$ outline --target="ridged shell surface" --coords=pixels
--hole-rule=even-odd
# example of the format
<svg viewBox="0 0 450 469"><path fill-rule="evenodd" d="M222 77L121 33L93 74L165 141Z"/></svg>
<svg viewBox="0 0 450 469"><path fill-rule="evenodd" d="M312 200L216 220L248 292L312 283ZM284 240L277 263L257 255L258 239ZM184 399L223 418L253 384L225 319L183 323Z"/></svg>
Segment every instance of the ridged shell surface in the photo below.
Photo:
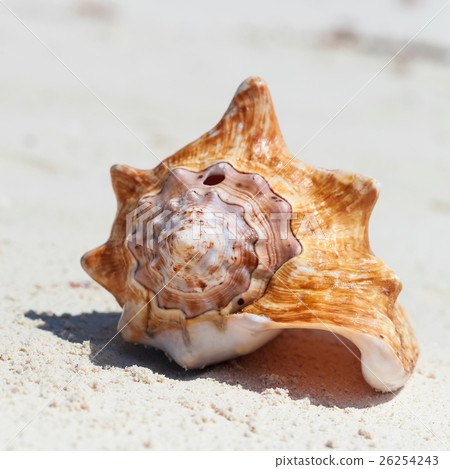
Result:
<svg viewBox="0 0 450 469"><path fill-rule="evenodd" d="M403 385L412 372L418 356L418 347L406 313L398 302L401 284L395 273L373 254L369 246L368 229L369 218L380 191L374 179L354 173L316 168L294 159L282 139L267 85L259 78L250 78L241 85L222 119L213 129L166 159L153 170L140 170L122 165L112 167L111 175L118 206L110 237L106 243L83 256L82 265L93 278L111 292L124 309L119 325L122 337L130 342L150 344L163 349L183 366L201 366L250 352L270 339L280 330L290 328L311 328L328 330L346 337L360 347L363 376L376 389L389 392ZM152 228L141 234L142 212Z"/></svg>

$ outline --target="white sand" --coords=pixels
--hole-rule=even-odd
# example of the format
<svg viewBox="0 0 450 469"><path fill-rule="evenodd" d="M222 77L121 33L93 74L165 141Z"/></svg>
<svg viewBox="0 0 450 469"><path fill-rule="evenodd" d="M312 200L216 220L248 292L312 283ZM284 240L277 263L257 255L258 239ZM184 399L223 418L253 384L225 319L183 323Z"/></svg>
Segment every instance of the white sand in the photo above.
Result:
<svg viewBox="0 0 450 469"><path fill-rule="evenodd" d="M450 196L450 10L443 13L422 34L406 56L387 67L300 155L306 162L320 166L359 171L382 182L382 194L371 221L372 249L399 274L404 286L401 298L417 331L422 353L416 371L404 389L394 395L375 394L362 379L358 361L331 335L318 332L287 332L253 355L200 371L186 372L170 362L161 353L113 340L97 358L91 358L114 335L120 309L110 295L88 279L78 264L80 255L106 240L116 207L107 172L114 162L151 169L159 160L131 133L0 4L0 229L0 440L7 449L444 449L449 442L448 413L449 370ZM271 10L260 3L226 2L214 11L209 3L185 2L164 11L143 2L99 3L23 0L9 3L28 26L162 159L213 126L220 118L239 83L248 75L260 75L268 82L288 146L294 154L421 27L442 2L361 2L339 2L339 11L332 1L288 3Z"/></svg>

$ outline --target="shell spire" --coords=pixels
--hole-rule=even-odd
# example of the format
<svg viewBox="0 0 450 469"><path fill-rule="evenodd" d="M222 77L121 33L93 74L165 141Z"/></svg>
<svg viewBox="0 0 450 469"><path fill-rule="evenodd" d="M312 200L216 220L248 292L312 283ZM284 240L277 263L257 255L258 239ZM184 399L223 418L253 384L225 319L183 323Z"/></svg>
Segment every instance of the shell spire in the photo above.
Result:
<svg viewBox="0 0 450 469"><path fill-rule="evenodd" d="M124 308L118 329L125 340L154 346L163 350L185 368L200 367L251 352L285 329L296 328L324 329L348 338L360 348L363 375L369 384L379 391L392 391L402 386L411 374L418 356L417 344L407 316L397 299L402 287L399 279L370 249L368 233L369 218L379 192L379 186L373 179L354 173L312 167L293 158L282 138L268 88L262 79L252 77L242 83L223 117L215 127L165 160L153 170L139 170L123 165L113 166L111 176L118 206L110 237L104 245L87 253L82 260L83 267L92 277L111 292Z"/></svg>

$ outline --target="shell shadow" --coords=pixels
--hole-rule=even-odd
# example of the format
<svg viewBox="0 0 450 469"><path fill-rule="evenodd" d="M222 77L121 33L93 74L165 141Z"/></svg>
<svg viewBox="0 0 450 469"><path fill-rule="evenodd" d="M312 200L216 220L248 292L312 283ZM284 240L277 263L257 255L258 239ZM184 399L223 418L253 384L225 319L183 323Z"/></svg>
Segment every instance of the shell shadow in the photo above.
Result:
<svg viewBox="0 0 450 469"><path fill-rule="evenodd" d="M59 316L29 311L24 315L31 320L39 320L39 328L51 332L62 339L77 343L90 342L91 352L90 359L97 366L112 366L122 368L135 365L147 368L170 379L185 381L208 378L234 386L238 385L250 391L261 393L269 389L278 388L287 390L291 399L297 400L308 398L313 406L366 408L378 405L391 400L398 392L382 394L374 391L364 380L361 373L358 350L350 341L327 332L310 330L295 330L285 331L277 338L252 354L220 364L207 367L201 370L185 370L169 360L161 351L127 343L118 337L111 339L115 334L120 313L112 312L105 313L93 312L72 315L67 313Z"/></svg>

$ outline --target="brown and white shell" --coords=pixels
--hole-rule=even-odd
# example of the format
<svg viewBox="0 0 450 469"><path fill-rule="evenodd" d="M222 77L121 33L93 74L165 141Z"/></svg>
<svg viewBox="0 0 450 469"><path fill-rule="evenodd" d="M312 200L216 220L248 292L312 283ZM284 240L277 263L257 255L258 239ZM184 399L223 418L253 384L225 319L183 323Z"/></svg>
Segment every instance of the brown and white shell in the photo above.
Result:
<svg viewBox="0 0 450 469"><path fill-rule="evenodd" d="M124 310L118 328L123 340L158 347L185 368L201 367L254 351L284 329L293 328L323 329L346 337L360 348L363 376L376 390L391 391L402 386L411 374L418 356L418 347L406 314L397 299L402 286L395 273L371 252L368 236L368 221L379 192L377 183L372 179L355 173L315 168L294 159L286 147L281 135L267 86L261 78L248 78L239 88L224 116L214 128L165 160L153 170L140 170L122 165L112 167L111 175L118 206L110 237L106 243L82 256L82 265L89 275L113 294Z"/></svg>

